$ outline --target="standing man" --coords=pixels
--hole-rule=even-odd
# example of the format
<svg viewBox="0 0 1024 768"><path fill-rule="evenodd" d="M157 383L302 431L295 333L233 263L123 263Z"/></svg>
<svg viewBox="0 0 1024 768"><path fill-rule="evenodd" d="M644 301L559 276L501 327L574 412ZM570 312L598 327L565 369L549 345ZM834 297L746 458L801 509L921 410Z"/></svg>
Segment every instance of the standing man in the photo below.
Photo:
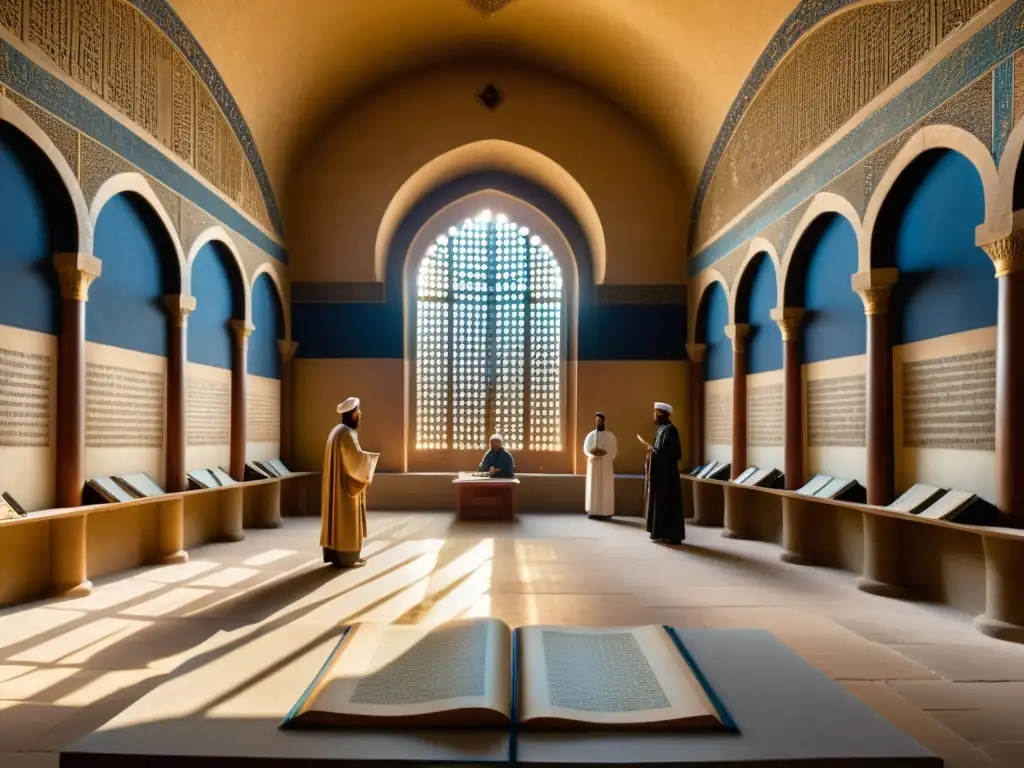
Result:
<svg viewBox="0 0 1024 768"><path fill-rule="evenodd" d="M606 430L604 413L598 412L595 416L595 429L585 437L583 451L587 458L585 509L590 519L609 518L614 515L614 474L613 463L617 454L617 442L614 434Z"/></svg>
<svg viewBox="0 0 1024 768"><path fill-rule="evenodd" d="M341 417L341 423L333 429L328 438L325 450L322 483L321 516L322 520L321 539L324 561L337 568L352 568L364 566L366 561L360 558L361 548L367 532L365 489L372 481L379 454L366 452L361 449L357 434L361 420L360 399L352 397L346 400L336 408Z"/></svg>
<svg viewBox="0 0 1024 768"><path fill-rule="evenodd" d="M514 477L515 466L513 456L503 448L503 437L499 434L493 434L490 439L490 449L485 455L478 468L478 472L486 472L492 478L510 479Z"/></svg>
<svg viewBox="0 0 1024 768"><path fill-rule="evenodd" d="M648 531L652 540L679 545L685 537L683 504L678 464L682 457L681 445L677 429L670 421L671 405L657 401L654 405L654 421L658 426L652 445L641 439L648 451L645 466L645 505Z"/></svg>

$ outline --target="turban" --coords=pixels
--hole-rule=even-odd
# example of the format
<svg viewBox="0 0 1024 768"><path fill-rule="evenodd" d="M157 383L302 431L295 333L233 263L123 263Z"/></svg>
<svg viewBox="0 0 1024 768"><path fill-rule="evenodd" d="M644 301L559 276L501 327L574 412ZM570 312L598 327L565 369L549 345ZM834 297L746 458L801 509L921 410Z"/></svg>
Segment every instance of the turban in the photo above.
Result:
<svg viewBox="0 0 1024 768"><path fill-rule="evenodd" d="M339 414L343 414L354 410L360 407L360 399L355 397L350 397L336 407Z"/></svg>
<svg viewBox="0 0 1024 768"><path fill-rule="evenodd" d="M600 418L604 419L605 418L605 414L604 413L599 411L595 413L595 418L599 417Z"/></svg>
<svg viewBox="0 0 1024 768"><path fill-rule="evenodd" d="M496 440L503 442L503 439L501 435L497 433L494 433L490 438L491 441Z"/></svg>
<svg viewBox="0 0 1024 768"><path fill-rule="evenodd" d="M668 414L672 414L673 410L672 406L666 403L660 402L655 402L654 409L666 412Z"/></svg>

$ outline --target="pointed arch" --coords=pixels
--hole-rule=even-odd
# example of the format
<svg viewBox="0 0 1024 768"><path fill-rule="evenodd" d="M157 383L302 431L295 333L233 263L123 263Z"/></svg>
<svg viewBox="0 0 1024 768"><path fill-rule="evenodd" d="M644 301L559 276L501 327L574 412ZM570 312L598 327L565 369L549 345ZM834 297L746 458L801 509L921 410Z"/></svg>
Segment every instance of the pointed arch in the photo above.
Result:
<svg viewBox="0 0 1024 768"><path fill-rule="evenodd" d="M236 277L240 284L244 299L244 317L240 318L247 323L251 323L251 285L247 277L245 267L238 249L232 238L222 226L216 225L203 230L192 244L186 258L186 279L183 283L183 290L191 294L192 271L196 257L203 247L212 242L220 243L230 253L237 270Z"/></svg>
<svg viewBox="0 0 1024 768"><path fill-rule="evenodd" d="M720 286L726 299L730 294L730 287L724 275L715 268L706 268L690 282L695 287L691 289L695 300L688 302L688 343L698 343L697 325L701 317L701 310L708 292L716 283Z"/></svg>
<svg viewBox="0 0 1024 768"><path fill-rule="evenodd" d="M780 270L780 261L777 250L773 244L764 237L756 237L750 241L747 251L737 270L737 275L728 294L729 298L729 313L730 323L736 323L736 309L740 288L743 283L748 267L752 261L762 253L767 255L773 266L777 281Z"/></svg>
<svg viewBox="0 0 1024 768"><path fill-rule="evenodd" d="M863 237L863 224L855 207L845 198L832 192L823 192L815 195L792 233L787 246L781 258L781 266L779 280L778 307L786 307L786 291L794 255L802 245L802 241L807 231L820 217L834 214L843 217L851 226L855 235L859 254Z"/></svg>

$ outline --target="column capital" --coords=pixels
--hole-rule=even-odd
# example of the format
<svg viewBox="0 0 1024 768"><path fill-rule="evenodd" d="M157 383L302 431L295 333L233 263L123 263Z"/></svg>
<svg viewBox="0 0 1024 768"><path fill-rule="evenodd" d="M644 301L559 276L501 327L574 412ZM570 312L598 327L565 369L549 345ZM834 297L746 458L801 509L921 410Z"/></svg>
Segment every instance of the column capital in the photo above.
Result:
<svg viewBox="0 0 1024 768"><path fill-rule="evenodd" d="M298 347L298 342L282 339L278 340L278 344L282 362L287 363L292 360Z"/></svg>
<svg viewBox="0 0 1024 768"><path fill-rule="evenodd" d="M702 363L706 349L706 344L697 344L686 344L685 349L689 360L694 363Z"/></svg>
<svg viewBox="0 0 1024 768"><path fill-rule="evenodd" d="M725 326L725 334L731 341L734 352L741 352L745 351L745 341L749 331L750 326L747 324L731 324Z"/></svg>
<svg viewBox="0 0 1024 768"><path fill-rule="evenodd" d="M102 274L102 261L91 254L74 252L54 253L53 262L58 273L62 298L80 301L87 301L89 288L92 282Z"/></svg>
<svg viewBox="0 0 1024 768"><path fill-rule="evenodd" d="M255 331L255 326L251 322L235 319L230 320L230 326L237 338L248 338Z"/></svg>
<svg viewBox="0 0 1024 768"><path fill-rule="evenodd" d="M1014 272L1024 269L1024 231L1018 229L1005 237L981 246L992 262L995 268L995 277L999 278Z"/></svg>
<svg viewBox="0 0 1024 768"><path fill-rule="evenodd" d="M851 287L860 297L864 305L866 315L884 314L888 312L892 289L898 278L898 270L894 268L884 268L855 273L851 277Z"/></svg>
<svg viewBox="0 0 1024 768"><path fill-rule="evenodd" d="M800 324L805 314L805 310L802 308L788 307L776 307L769 312L771 317L779 327L783 342L795 341L798 337Z"/></svg>
<svg viewBox="0 0 1024 768"><path fill-rule="evenodd" d="M170 313L172 322L176 328L187 328L188 317L196 308L196 297L183 294L173 294L164 297L164 303Z"/></svg>

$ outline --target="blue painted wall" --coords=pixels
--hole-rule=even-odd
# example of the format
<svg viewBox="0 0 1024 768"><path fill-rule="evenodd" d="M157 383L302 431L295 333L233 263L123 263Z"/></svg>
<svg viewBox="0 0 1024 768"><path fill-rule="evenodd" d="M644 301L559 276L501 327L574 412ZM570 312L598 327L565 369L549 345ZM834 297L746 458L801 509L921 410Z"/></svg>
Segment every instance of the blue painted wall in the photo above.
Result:
<svg viewBox="0 0 1024 768"><path fill-rule="evenodd" d="M742 277L737 296L737 323L745 323L750 325L747 340L747 357L748 375L782 369L782 350L781 333L769 313L778 305L778 291L775 267L767 253L762 253L755 256L747 265Z"/></svg>
<svg viewBox="0 0 1024 768"><path fill-rule="evenodd" d="M795 250L787 277L786 307L804 307L806 313L801 328L802 362L809 363L866 353L866 322L862 302L851 286L851 277L858 269L858 250L854 228L844 217L832 214L819 217L806 230Z"/></svg>
<svg viewBox="0 0 1024 768"><path fill-rule="evenodd" d="M600 305L596 303L590 250L584 233L575 218L556 197L541 187L519 176L500 172L481 172L462 177L439 187L417 203L396 231L389 253L386 274L384 303L292 303L293 339L299 343L297 355L303 358L382 358L401 359L403 355L403 271L408 250L417 232L435 213L454 201L481 190L496 189L532 205L546 214L567 238L576 260L580 286L578 360L685 360L686 310L683 305Z"/></svg>
<svg viewBox="0 0 1024 768"><path fill-rule="evenodd" d="M924 154L907 168L895 185L881 214L873 243L879 266L896 266L900 271L899 280L893 294L893 344L903 344L996 325L997 319L997 285L992 264L984 252L975 245L975 229L984 219L984 196L980 177L969 160L954 151L938 150Z"/></svg>
<svg viewBox="0 0 1024 768"><path fill-rule="evenodd" d="M55 334L58 330L60 297L58 280L52 259L54 252L77 251L77 230L72 204L57 173L41 150L25 136L8 124L0 122L0 276L0 324L46 333Z"/></svg>
<svg viewBox="0 0 1024 768"><path fill-rule="evenodd" d="M209 242L200 249L193 262L191 274L192 293L196 300L196 308L189 317L188 334L188 359L193 362L228 369L232 367L233 332L230 327L231 319L244 319L244 303L243 278L231 254L223 244L216 242Z"/></svg>
<svg viewBox="0 0 1024 768"><path fill-rule="evenodd" d="M725 334L725 326L729 323L728 298L720 283L714 282L706 289L702 297L697 317L695 338L697 343L702 343L706 345L703 368L703 377L706 381L730 378L733 370L731 342Z"/></svg>
<svg viewBox="0 0 1024 768"><path fill-rule="evenodd" d="M255 329L249 341L248 356L248 373L269 378L280 378L281 367L278 340L284 338L284 325L282 309L276 288L271 278L265 272L256 281L252 289L252 319Z"/></svg>
<svg viewBox="0 0 1024 768"><path fill-rule="evenodd" d="M94 235L94 252L102 261L102 274L91 286L86 318L86 337L88 341L163 356L167 354L169 314L162 300L165 295L180 293L180 271L172 242L160 219L144 200L132 193L123 193L109 200L101 211Z"/></svg>

